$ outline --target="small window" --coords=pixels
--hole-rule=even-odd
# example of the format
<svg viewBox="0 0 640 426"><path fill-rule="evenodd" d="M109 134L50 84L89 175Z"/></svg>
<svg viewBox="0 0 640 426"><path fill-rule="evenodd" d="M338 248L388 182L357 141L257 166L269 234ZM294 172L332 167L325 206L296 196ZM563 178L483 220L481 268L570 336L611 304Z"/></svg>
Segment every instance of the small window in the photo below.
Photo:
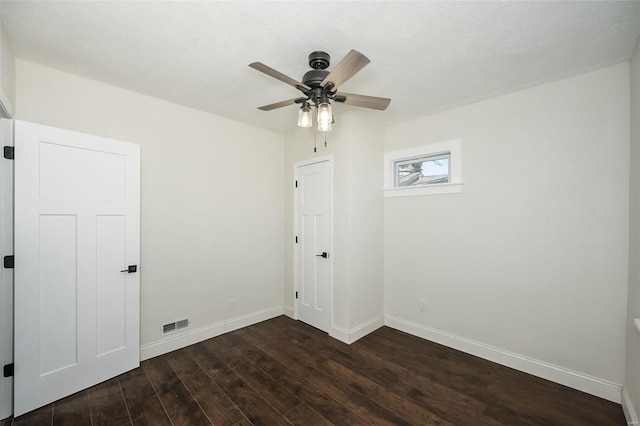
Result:
<svg viewBox="0 0 640 426"><path fill-rule="evenodd" d="M450 158L450 153L448 152L443 154L430 156L423 156L394 162L395 178L395 187L404 187L416 185L423 185L449 183L451 179L449 166Z"/></svg>
<svg viewBox="0 0 640 426"><path fill-rule="evenodd" d="M461 140L451 140L449 141L439 142L397 151L384 153L384 176L385 180L384 197L424 195L449 194L462 192L461 153Z"/></svg>

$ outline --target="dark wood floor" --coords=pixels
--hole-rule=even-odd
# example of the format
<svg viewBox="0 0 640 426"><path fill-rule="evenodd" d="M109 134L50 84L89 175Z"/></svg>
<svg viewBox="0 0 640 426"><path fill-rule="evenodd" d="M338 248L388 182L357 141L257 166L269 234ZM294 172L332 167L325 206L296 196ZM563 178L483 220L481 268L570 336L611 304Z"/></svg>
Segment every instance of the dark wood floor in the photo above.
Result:
<svg viewBox="0 0 640 426"><path fill-rule="evenodd" d="M307 325L282 316L143 362L142 367L13 420L7 419L2 425L210 425L290 425L355 425L359 424L416 425L626 425L621 406L385 327L348 346Z"/></svg>

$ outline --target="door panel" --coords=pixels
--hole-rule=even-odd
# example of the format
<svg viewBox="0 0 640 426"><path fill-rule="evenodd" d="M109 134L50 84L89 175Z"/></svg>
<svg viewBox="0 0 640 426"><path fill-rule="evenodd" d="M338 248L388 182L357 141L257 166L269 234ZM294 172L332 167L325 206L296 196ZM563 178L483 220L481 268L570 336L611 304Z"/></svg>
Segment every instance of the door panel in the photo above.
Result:
<svg viewBox="0 0 640 426"><path fill-rule="evenodd" d="M126 313L125 309L126 293L126 278L119 268L126 263L126 249L125 238L126 232L124 216L118 216L98 215L97 220L97 331L97 356L101 356L118 349L122 349L126 344Z"/></svg>
<svg viewBox="0 0 640 426"><path fill-rule="evenodd" d="M72 146L41 142L39 147L40 155L40 196L46 198L98 199L113 200L123 200L125 196L125 159L124 155ZM105 179L106 175L110 179Z"/></svg>
<svg viewBox="0 0 640 426"><path fill-rule="evenodd" d="M45 375L75 365L77 361L77 294L77 251L76 216L68 215L41 215L40 220L40 275L39 279L40 313L39 333L40 337L40 350L46 357L40 357L40 374Z"/></svg>
<svg viewBox="0 0 640 426"><path fill-rule="evenodd" d="M298 241L297 247L296 286L298 292L297 307L297 318L326 332L330 332L331 324L331 255L322 258L322 253L329 253L331 248L331 166L329 161L322 161L317 163L296 167L296 178L298 185L296 196L297 231Z"/></svg>
<svg viewBox="0 0 640 426"><path fill-rule="evenodd" d="M122 272L129 265L138 264L140 229L140 153L137 145L20 121L15 122L15 332L15 391L14 416L20 415L139 366L139 275Z"/></svg>

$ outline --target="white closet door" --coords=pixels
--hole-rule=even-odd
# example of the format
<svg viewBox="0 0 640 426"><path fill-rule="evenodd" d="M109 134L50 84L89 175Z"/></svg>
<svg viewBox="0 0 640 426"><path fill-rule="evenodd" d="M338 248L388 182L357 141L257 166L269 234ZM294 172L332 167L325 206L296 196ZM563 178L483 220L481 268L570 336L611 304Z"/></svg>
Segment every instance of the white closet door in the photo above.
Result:
<svg viewBox="0 0 640 426"><path fill-rule="evenodd" d="M128 265L138 265L140 228L140 151L137 145L16 120L15 127L15 390L14 416L17 416L139 366L139 272L129 272Z"/></svg>

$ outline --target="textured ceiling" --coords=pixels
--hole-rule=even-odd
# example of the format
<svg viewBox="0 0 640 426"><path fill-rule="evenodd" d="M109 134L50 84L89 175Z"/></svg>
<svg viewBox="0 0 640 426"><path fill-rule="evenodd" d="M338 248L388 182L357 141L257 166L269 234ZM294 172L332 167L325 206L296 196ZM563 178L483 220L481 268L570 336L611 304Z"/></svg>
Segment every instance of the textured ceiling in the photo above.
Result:
<svg viewBox="0 0 640 426"><path fill-rule="evenodd" d="M629 59L640 29L640 1L503 2L372 2L305 2L229 1L188 2L14 1L1 0L1 16L17 57L271 130L285 132L295 127L297 112L295 105L269 112L260 111L255 107L299 96L299 91L246 66L258 60L298 80L308 70L307 55L316 49L330 53L334 65L352 48L368 56L372 63L342 86L340 91L393 98L388 111L372 113L383 123L391 124ZM347 110L355 107L340 105L335 110Z"/></svg>

